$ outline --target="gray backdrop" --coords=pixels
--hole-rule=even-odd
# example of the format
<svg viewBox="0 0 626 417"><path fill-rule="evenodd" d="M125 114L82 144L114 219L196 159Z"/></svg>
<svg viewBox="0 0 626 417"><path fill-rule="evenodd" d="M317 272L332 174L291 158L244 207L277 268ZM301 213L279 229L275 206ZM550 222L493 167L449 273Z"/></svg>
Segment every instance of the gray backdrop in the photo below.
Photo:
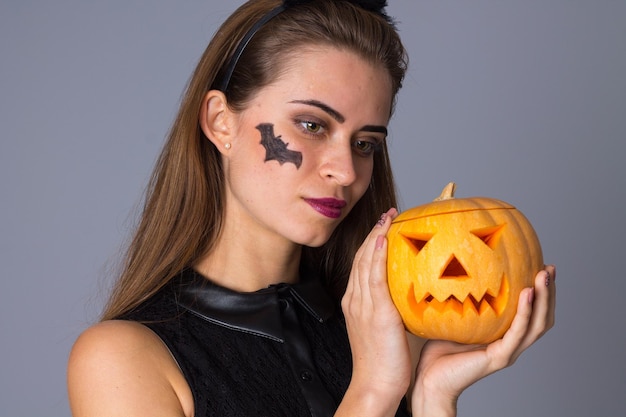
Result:
<svg viewBox="0 0 626 417"><path fill-rule="evenodd" d="M626 1L426 1L390 0L389 14L399 17L399 26L411 56L411 68L389 133L403 209L431 200L450 179L458 182L458 196L484 195L503 199L517 205L535 225L543 245L546 261L558 264L557 326L509 368L476 384L460 398L460 416L624 416L626 373L624 234L626 130ZM0 292L0 416L68 416L64 371L68 352L77 334L96 319L109 283L109 271L133 223L133 215L189 74L217 25L238 3L210 1L122 0L94 2L71 0L1 0L0 5L0 262L2 273Z"/></svg>

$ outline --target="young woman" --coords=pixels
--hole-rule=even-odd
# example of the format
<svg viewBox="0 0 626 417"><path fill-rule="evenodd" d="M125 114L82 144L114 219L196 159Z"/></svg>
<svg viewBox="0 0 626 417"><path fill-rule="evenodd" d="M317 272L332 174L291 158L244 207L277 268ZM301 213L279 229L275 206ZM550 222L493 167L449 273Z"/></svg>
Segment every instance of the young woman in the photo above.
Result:
<svg viewBox="0 0 626 417"><path fill-rule="evenodd" d="M504 338L486 346L468 346L440 341L423 342L407 334L389 296L386 280L386 233L397 210L393 182L385 142L387 127L406 68L405 50L381 2L330 0L299 1L253 0L240 7L217 32L193 74L177 118L153 174L140 224L129 248L124 267L102 319L79 337L71 353L68 371L69 398L74 416L409 416L455 416L457 399L463 390L477 380L508 365L554 324L554 266L537 273L535 286L522 291L515 320Z"/></svg>

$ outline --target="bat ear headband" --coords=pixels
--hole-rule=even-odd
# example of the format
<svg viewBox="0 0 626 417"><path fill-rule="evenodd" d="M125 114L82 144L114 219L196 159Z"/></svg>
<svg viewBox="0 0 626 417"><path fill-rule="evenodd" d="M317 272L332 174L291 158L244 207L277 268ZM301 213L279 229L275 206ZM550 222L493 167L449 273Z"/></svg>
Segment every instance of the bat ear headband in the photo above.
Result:
<svg viewBox="0 0 626 417"><path fill-rule="evenodd" d="M226 93L232 76L236 66L241 56L247 45L256 33L262 27L273 18L288 8L307 3L315 0L283 0L283 3L268 12L251 27L242 38L230 59L223 76L217 87L218 90ZM366 10L378 14L391 24L393 24L392 19L386 13L384 9L387 5L387 0L346 0Z"/></svg>

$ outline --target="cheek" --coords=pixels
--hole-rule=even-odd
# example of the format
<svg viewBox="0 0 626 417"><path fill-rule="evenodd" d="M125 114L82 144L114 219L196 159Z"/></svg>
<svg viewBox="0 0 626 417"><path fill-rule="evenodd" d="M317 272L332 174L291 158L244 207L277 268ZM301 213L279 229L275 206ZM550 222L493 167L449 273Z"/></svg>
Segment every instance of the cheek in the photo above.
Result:
<svg viewBox="0 0 626 417"><path fill-rule="evenodd" d="M261 139L260 143L265 150L265 161L276 161L281 165L288 163L293 164L296 168L300 168L302 161L302 153L296 150L290 149L288 147L288 143L284 142L281 136L276 136L274 133L274 128L273 124L268 123L265 123L255 126L261 133Z"/></svg>
<svg viewBox="0 0 626 417"><path fill-rule="evenodd" d="M359 193L358 194L358 198L362 197L367 190L371 182L372 177L373 173L374 163L373 158L362 158L356 157L354 169L356 174L355 187L355 194Z"/></svg>
<svg viewBox="0 0 626 417"><path fill-rule="evenodd" d="M230 149L230 153L224 162L225 179L233 193L243 200L257 200L259 196L263 194L279 176L277 173L273 173L273 165L264 162L265 155L264 151L257 138L253 137L249 137L244 141L240 141Z"/></svg>

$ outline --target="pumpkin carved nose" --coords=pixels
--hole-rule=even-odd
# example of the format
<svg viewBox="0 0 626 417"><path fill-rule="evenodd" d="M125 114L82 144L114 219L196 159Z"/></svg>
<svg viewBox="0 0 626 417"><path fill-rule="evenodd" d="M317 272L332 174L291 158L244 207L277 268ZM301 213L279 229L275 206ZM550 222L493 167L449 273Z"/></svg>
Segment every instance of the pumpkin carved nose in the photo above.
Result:
<svg viewBox="0 0 626 417"><path fill-rule="evenodd" d="M440 278L443 279L449 279L468 278L468 275L465 269L455 256L453 255L451 259L448 263Z"/></svg>

